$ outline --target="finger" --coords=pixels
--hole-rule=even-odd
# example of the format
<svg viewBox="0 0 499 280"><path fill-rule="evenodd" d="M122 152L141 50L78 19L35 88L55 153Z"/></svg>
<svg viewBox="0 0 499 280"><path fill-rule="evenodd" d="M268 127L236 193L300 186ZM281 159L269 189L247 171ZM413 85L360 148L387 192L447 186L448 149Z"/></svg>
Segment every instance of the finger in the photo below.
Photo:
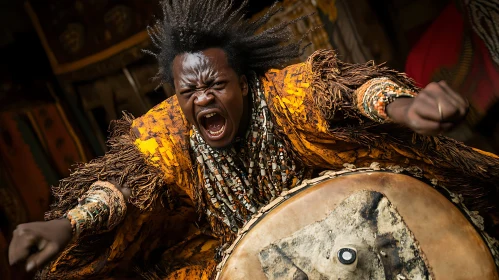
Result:
<svg viewBox="0 0 499 280"><path fill-rule="evenodd" d="M460 95L460 94L456 92L444 81L439 81L438 84L444 92L449 98L455 102L456 106L463 108L467 108L468 104L467 100Z"/></svg>
<svg viewBox="0 0 499 280"><path fill-rule="evenodd" d="M448 97L441 96L437 99L429 98L422 98L418 99L414 105L414 109L417 115L424 119L433 121L442 122L454 122L462 120L465 114L465 113L450 102Z"/></svg>
<svg viewBox="0 0 499 280"><path fill-rule="evenodd" d="M49 242L45 239L43 239L39 241L37 245L38 250L41 251L43 250L48 243Z"/></svg>
<svg viewBox="0 0 499 280"><path fill-rule="evenodd" d="M449 98L444 99L443 97L442 99L438 101L437 109L441 119L439 120L442 122L450 122L448 121L454 122L462 120L466 112L466 108L462 106L457 105L453 104L449 101ZM438 107L439 105L440 107L439 109Z"/></svg>
<svg viewBox="0 0 499 280"><path fill-rule="evenodd" d="M427 135L437 135L442 132L446 131L454 127L454 124L449 122L442 123L437 121L434 121L416 117L412 117L411 119L410 128L416 132L420 134Z"/></svg>
<svg viewBox="0 0 499 280"><path fill-rule="evenodd" d="M12 240L9 246L9 261L10 265L15 264L25 259L29 256L31 252L31 248L36 245L37 237L33 234L27 230L18 228L14 231Z"/></svg>
<svg viewBox="0 0 499 280"><path fill-rule="evenodd" d="M418 99L414 105L414 112L416 116L426 120L438 122L441 120L440 115L438 111L438 102L436 99L430 98L427 98L423 99Z"/></svg>
<svg viewBox="0 0 499 280"><path fill-rule="evenodd" d="M462 118L467 113L469 105L466 99L465 99L457 93L444 81L441 81L437 83L431 83L422 91L426 91L427 95L431 96L439 101L439 103L446 103L453 104L451 105L457 109L454 109L460 113L456 114L456 118L453 114L450 114L451 118L455 118L455 119Z"/></svg>
<svg viewBox="0 0 499 280"><path fill-rule="evenodd" d="M461 102L464 101L464 98L458 93L451 88L446 81L439 81L437 84L443 89L446 94L452 97Z"/></svg>
<svg viewBox="0 0 499 280"><path fill-rule="evenodd" d="M442 81L442 82L435 83L435 82L428 84L428 85L424 90L427 94L431 96L439 102L437 103L443 103L443 102L452 104L455 108L462 107L463 103L457 100L453 95L457 95L456 93L452 93L454 92L448 87L446 83ZM460 98L459 96L456 97Z"/></svg>
<svg viewBox="0 0 499 280"><path fill-rule="evenodd" d="M35 269L37 270L39 269L48 263L58 252L59 251L55 243L46 243L46 244L43 249L43 250L36 252L38 253L33 254L27 259L26 266L26 271L29 272Z"/></svg>

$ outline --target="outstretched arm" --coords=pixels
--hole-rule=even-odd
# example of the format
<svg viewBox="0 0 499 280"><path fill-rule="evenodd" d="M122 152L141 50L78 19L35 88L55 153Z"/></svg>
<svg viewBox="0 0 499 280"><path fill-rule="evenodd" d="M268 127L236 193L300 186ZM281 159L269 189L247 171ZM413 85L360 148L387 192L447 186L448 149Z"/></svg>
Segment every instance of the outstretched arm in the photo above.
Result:
<svg viewBox="0 0 499 280"><path fill-rule="evenodd" d="M312 75L311 79L315 91L313 97L317 107L321 109L323 116L330 122L346 118L356 118L362 122L365 117L379 123L392 122L403 125L420 134L434 135L453 128L463 120L467 112L468 104L462 97L451 89L445 82L431 83L422 89L415 86L412 80L401 74L380 65L375 65L373 61L365 64L349 64L338 59L335 51L316 51L309 59L307 64L311 69Z"/></svg>
<svg viewBox="0 0 499 280"><path fill-rule="evenodd" d="M141 249L147 250L145 243L158 242L151 235L162 226L158 219L167 217L170 210L161 196L168 191L159 171L147 164L145 158L134 145L135 136L131 131L131 119L127 117L114 123L113 134L109 141L109 151L102 157L80 166L68 178L61 180L60 185L52 190L55 200L51 210L46 214L46 222L37 222L19 225L16 230L9 249L9 259L11 264L24 262L27 270L41 269L50 261L54 261L42 272L42 278L53 279L66 279L70 276L87 277L94 277L112 270L122 259L131 258Z"/></svg>

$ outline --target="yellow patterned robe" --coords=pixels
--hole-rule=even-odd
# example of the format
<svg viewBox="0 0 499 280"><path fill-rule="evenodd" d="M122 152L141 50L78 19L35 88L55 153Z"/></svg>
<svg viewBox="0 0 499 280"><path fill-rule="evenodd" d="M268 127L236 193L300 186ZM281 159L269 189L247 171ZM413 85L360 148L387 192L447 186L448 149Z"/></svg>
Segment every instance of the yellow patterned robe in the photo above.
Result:
<svg viewBox="0 0 499 280"><path fill-rule="evenodd" d="M152 279L208 279L216 264L215 253L225 233L211 230L209 223L196 215L196 183L189 143L191 128L182 114L176 97L171 97L137 119L126 118L117 122L110 143L110 152L105 156L79 168L54 191L57 199L55 208L46 215L48 219L58 217L75 205L77 197L86 191L93 180L119 177L131 187L132 191L127 217L114 231L96 236L88 236L76 241L40 275L47 278L60 278L70 274L85 277L104 275L111 278L129 274L129 268L134 267L142 276ZM410 89L417 90L405 76L373 64L353 65L340 62L332 51L317 51L306 62L290 66L282 70L269 70L261 80L276 129L276 134L289 144L302 163L316 171L327 169L342 169L346 163L362 167L377 162L383 165L418 166L426 178L437 180L452 191L462 194L472 209L477 210L485 217L487 232L495 234L497 211L493 208L499 185L499 160L497 156L473 149L448 138L421 136L397 125L375 123L359 112L355 101L356 89L372 78L386 77Z"/></svg>

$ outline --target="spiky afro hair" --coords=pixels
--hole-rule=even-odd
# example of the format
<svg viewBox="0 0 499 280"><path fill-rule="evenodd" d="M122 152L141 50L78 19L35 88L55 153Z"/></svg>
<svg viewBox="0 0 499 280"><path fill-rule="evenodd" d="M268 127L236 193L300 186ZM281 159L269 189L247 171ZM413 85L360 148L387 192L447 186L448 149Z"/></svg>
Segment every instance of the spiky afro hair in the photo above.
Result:
<svg viewBox="0 0 499 280"><path fill-rule="evenodd" d="M222 48L227 55L230 66L239 74L245 74L249 71L253 71L258 74L262 74L270 69L284 66L289 60L300 56L306 46L302 47L303 38L290 42L292 35L288 25L294 21L281 23L271 28L258 32L281 8L277 8L277 0L263 16L254 21L247 20L245 10L249 0L244 1L240 6L235 6L233 0L166 0L161 4L163 11L164 20L158 20L154 26L148 28L149 34L157 52L145 51L158 59L159 69L157 77L162 82L173 84L172 71L172 64L175 57L180 54L196 52L211 48Z"/></svg>

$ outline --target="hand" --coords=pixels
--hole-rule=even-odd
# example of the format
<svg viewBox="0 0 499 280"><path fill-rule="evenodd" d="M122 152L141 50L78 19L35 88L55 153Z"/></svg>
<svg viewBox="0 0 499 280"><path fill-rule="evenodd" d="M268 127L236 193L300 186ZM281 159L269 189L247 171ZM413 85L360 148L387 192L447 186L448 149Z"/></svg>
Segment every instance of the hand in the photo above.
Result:
<svg viewBox="0 0 499 280"><path fill-rule="evenodd" d="M417 96L413 98L401 98L397 99L390 104L386 108L388 116L395 122L405 125L418 133L426 135L435 135L450 130L455 127L463 121L467 113L469 106L468 102L450 88L446 82L442 81L437 83L431 83L421 90Z"/></svg>
<svg viewBox="0 0 499 280"><path fill-rule="evenodd" d="M42 222L35 222L18 225L13 234L13 238L9 247L9 263L12 265L26 260L26 271L38 270L44 266L66 247L72 238L72 228L69 219L61 219Z"/></svg>

